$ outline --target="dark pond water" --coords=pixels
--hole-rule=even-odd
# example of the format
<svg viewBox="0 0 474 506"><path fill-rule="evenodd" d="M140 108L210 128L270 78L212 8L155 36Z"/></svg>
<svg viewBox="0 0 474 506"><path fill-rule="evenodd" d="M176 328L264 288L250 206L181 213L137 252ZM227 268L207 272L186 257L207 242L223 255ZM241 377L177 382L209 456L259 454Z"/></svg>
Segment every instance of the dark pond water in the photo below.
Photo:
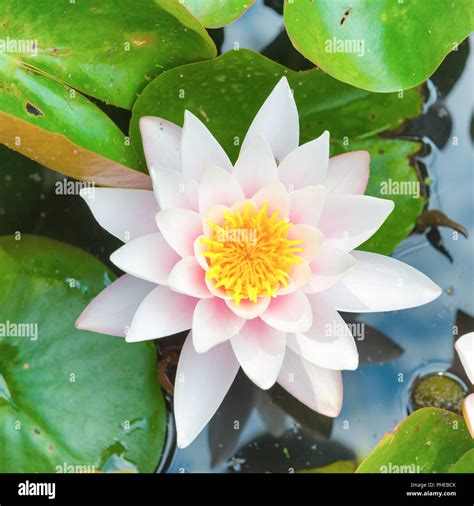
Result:
<svg viewBox="0 0 474 506"><path fill-rule="evenodd" d="M428 84L424 115L406 125L400 136L421 139L426 149L419 159L421 178L429 178L429 209L440 210L468 231L469 239L447 227L422 230L407 238L395 251L394 256L424 272L443 288L443 295L428 306L399 312L347 317L366 324L364 341L358 343L362 364L357 371L344 373L344 407L336 421L314 413L277 387L265 393L254 388L243 375L239 376L216 416L192 445L176 452L173 422L170 416L166 452L157 470L169 472L282 472L322 466L337 460L357 460L366 455L381 437L407 415L410 408L410 391L417 378L433 372L449 371L456 377L463 377L453 351L453 327L457 324L460 333L474 330L473 243L474 216L472 147L472 84L474 80L474 60L466 42L456 52L451 53ZM111 266L107 258L121 243L98 227L80 197L55 195L52 189L56 178L63 178L0 146L0 156L15 175L14 184L6 171L3 200L0 204L2 233L24 232L46 235L84 248ZM303 69L311 65L292 50L284 34L279 35L282 24L281 16L260 1L246 16L223 31L216 31L213 35L224 51L232 48L237 39L242 46L260 51L292 68ZM126 132L129 114L108 107L108 112ZM271 0L265 3L278 5L282 2Z"/></svg>

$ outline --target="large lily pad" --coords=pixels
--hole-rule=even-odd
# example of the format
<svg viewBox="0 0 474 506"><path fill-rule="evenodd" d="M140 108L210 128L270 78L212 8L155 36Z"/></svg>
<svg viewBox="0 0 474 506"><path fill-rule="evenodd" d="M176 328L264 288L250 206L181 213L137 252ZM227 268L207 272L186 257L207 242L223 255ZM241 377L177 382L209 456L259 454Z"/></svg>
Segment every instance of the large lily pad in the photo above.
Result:
<svg viewBox="0 0 474 506"><path fill-rule="evenodd" d="M15 0L2 0L2 23L0 27L0 39L8 38L15 41L25 41L23 49L28 50L5 53L9 65L36 69L88 95L110 104L130 109L136 98L150 80L166 69L195 61L211 58L216 54L215 45L200 23L194 18L180 2L165 0L103 0L96 2L44 0L40 2L19 2ZM27 45L28 40L35 44L34 49Z"/></svg>
<svg viewBox="0 0 474 506"><path fill-rule="evenodd" d="M231 23L241 16L249 7L255 3L255 0L183 0L183 4L192 12L194 16L198 18L205 27L212 28L217 28L222 27Z"/></svg>
<svg viewBox="0 0 474 506"><path fill-rule="evenodd" d="M474 442L471 438L463 418L456 414L449 411L436 408L424 408L416 411L397 426L393 432L388 433L362 462L356 472L361 473L442 473L449 472L462 456L474 449Z"/></svg>
<svg viewBox="0 0 474 506"><path fill-rule="evenodd" d="M73 326L75 320L87 303L102 289L111 275L99 261L78 249L49 239L24 235L18 242L12 237L0 237L0 318L2 333L0 339L0 472L44 472L90 470L133 469L146 472L152 472L160 457L165 431L165 409L163 397L156 379L156 354L151 343L127 344L122 339L76 330ZM14 337L13 324L32 324L23 328L23 337Z"/></svg>
<svg viewBox="0 0 474 506"><path fill-rule="evenodd" d="M379 0L369 2L365 0L304 0L290 1L286 0L284 14L287 32L294 45L303 55L335 78L361 88L379 92L389 92L414 87L431 76L448 53L458 46L474 28L474 13L471 0L413 0L402 2L394 0Z"/></svg>
<svg viewBox="0 0 474 506"><path fill-rule="evenodd" d="M414 182L418 176L408 160L420 149L420 143L380 138L375 134L391 129L397 129L408 118L412 118L421 113L422 99L419 90L413 89L404 93L378 94L355 88L335 80L317 69L301 72L292 71L262 56L247 50L229 52L211 61L187 65L161 74L145 89L134 106L131 127L131 139L139 154L143 157L138 121L141 116L150 115L160 116L177 124L183 124L184 109L191 110L204 122L223 146L231 158L235 160L248 127L264 100L281 77L286 75L293 90L300 117L301 144L316 137L327 128L331 133L335 153L345 150L368 149L372 156L372 176L367 193L395 200L399 208L391 219L365 247L375 252L388 253L412 230L423 205L423 199L404 195L380 194L380 183L385 180Z"/></svg>

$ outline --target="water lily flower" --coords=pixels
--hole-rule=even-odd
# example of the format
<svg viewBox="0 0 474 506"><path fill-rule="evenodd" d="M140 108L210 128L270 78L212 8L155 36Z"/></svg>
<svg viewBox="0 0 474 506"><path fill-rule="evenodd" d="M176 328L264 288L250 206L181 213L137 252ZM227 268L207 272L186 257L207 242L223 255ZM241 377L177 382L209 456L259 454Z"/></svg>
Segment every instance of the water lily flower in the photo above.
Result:
<svg viewBox="0 0 474 506"><path fill-rule="evenodd" d="M159 117L142 117L140 123L143 145L154 191L100 188L87 201L99 224L126 243L111 255L111 262L127 273L111 284L90 303L76 323L78 328L125 337L128 342L156 339L191 329L183 347L177 369L174 403L179 448L190 444L215 413L240 368L263 390L277 382L308 407L330 417L337 417L341 409L343 394L341 371L358 367L358 353L352 334L337 311L360 313L397 310L426 304L440 295L441 289L421 272L390 257L354 250L375 233L395 207L392 201L363 195L369 178L369 153L357 151L329 158L329 132L299 147L299 123L296 104L286 79L282 78L259 110L245 137L235 166L202 121L186 110L183 129Z"/></svg>
<svg viewBox="0 0 474 506"><path fill-rule="evenodd" d="M455 344L455 348L459 356L460 360L471 383L474 384L474 332L470 332L458 338ZM474 394L469 394L464 400L462 404L462 410L469 432L474 440Z"/></svg>

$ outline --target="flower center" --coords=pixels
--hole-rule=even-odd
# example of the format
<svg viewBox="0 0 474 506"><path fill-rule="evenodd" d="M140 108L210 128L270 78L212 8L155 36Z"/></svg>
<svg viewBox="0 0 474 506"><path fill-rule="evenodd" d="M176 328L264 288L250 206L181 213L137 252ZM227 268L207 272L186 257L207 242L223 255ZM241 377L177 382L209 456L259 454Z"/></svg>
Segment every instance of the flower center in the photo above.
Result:
<svg viewBox="0 0 474 506"><path fill-rule="evenodd" d="M288 239L288 231L292 225L288 220L278 218L279 212L275 211L270 217L267 213L267 203L265 202L260 210L254 208L248 201L241 211L225 212L223 225L207 222L213 233L212 237L201 238L207 249L202 253L207 259L209 269L206 274L206 279L215 280L215 288L222 287L238 306L243 298L256 303L258 296L275 296L281 285L288 287L289 274L293 264L302 262L302 258L296 255L303 250L295 246L303 241Z"/></svg>

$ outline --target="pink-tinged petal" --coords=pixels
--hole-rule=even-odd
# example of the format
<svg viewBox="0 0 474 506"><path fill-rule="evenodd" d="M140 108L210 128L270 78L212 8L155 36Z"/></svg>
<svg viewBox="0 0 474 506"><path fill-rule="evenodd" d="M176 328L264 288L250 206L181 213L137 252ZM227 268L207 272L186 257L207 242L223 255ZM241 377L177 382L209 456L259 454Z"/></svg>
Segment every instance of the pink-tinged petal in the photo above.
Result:
<svg viewBox="0 0 474 506"><path fill-rule="evenodd" d="M289 273L290 277L288 281L288 286L286 287L281 286L278 291L278 296L284 295L292 293L301 288L305 286L311 277L311 270L307 262L303 261L302 263L294 264L291 269Z"/></svg>
<svg viewBox="0 0 474 506"><path fill-rule="evenodd" d="M233 299L227 299L226 302L227 306L232 310L235 315L246 320L250 320L256 318L264 313L268 307L270 303L270 297L258 297L257 302L252 302L243 298L237 307Z"/></svg>
<svg viewBox="0 0 474 506"><path fill-rule="evenodd" d="M278 171L274 156L269 145L260 134L249 140L249 141L241 151L234 168L233 173L237 179L246 197L250 197L263 187L269 184L279 180Z"/></svg>
<svg viewBox="0 0 474 506"><path fill-rule="evenodd" d="M294 245L299 249L303 249L303 251L297 254L309 263L315 256L323 244L324 238L321 232L313 226L301 224L295 224L288 231L288 239L301 241L301 243Z"/></svg>
<svg viewBox="0 0 474 506"><path fill-rule="evenodd" d="M270 395L266 392L261 390L256 390L256 398L255 405L259 415L262 420L267 431L275 438L281 438L288 428L287 423L288 417L287 413L276 404L275 404Z"/></svg>
<svg viewBox="0 0 474 506"><path fill-rule="evenodd" d="M277 84L260 109L254 119L249 129L242 145L242 149L246 148L247 143L256 135L260 134L266 139L278 161L284 160L286 155L298 147L299 141L299 124L298 113L291 89L290 88L287 80L284 76Z"/></svg>
<svg viewBox="0 0 474 506"><path fill-rule="evenodd" d="M126 337L126 342L134 342L159 338L171 335L190 329L192 325L192 318L198 299L177 293L164 286L158 286L147 296L139 306L136 312Z"/></svg>
<svg viewBox="0 0 474 506"><path fill-rule="evenodd" d="M202 242L202 239L206 236L202 235L198 237L195 239L193 247L194 251L194 256L199 265L206 271L209 269L209 266L206 259L202 254L206 249L206 245Z"/></svg>
<svg viewBox="0 0 474 506"><path fill-rule="evenodd" d="M181 259L173 268L169 275L168 282L169 287L174 291L198 298L209 298L213 296L208 289L205 282L205 272L197 262L194 256Z"/></svg>
<svg viewBox="0 0 474 506"><path fill-rule="evenodd" d="M317 226L323 210L327 192L324 186L320 185L318 186L309 186L295 191L289 192L290 204L290 213L289 218L292 223L299 224L304 224L313 226Z"/></svg>
<svg viewBox="0 0 474 506"><path fill-rule="evenodd" d="M317 226L323 210L327 192L324 186L309 186L289 193L290 199L290 221L293 223L301 223L306 225Z"/></svg>
<svg viewBox="0 0 474 506"><path fill-rule="evenodd" d="M336 310L320 296L314 295L309 298L313 312L313 326L303 334L288 334L288 347L306 360L320 367L337 370L357 370L359 360L356 344L349 328Z"/></svg>
<svg viewBox="0 0 474 506"><path fill-rule="evenodd" d="M283 160L279 166L279 171L280 179L290 191L300 189L309 186L322 185L326 179L329 159L329 132L325 131L320 137L300 146L288 154Z"/></svg>
<svg viewBox="0 0 474 506"><path fill-rule="evenodd" d="M85 309L75 323L76 328L114 336L125 336L136 311L143 300L156 286L156 285L128 275L123 275L112 283L93 299Z"/></svg>
<svg viewBox="0 0 474 506"><path fill-rule="evenodd" d="M182 173L172 169L158 168L150 170L155 195L161 209L176 208L185 208L194 210L198 210L198 183L186 177Z"/></svg>
<svg viewBox="0 0 474 506"><path fill-rule="evenodd" d="M351 252L357 263L356 268L336 285L324 292L322 296L339 311L362 313L401 310L426 304L437 298L443 291L424 274L410 266L392 258L377 254L359 251Z"/></svg>
<svg viewBox="0 0 474 506"><path fill-rule="evenodd" d="M194 312L192 326L194 347L198 353L204 353L213 347L229 339L233 335L239 332L246 321L236 316L227 306L224 300L215 297L208 299L203 299L199 301Z"/></svg>
<svg viewBox="0 0 474 506"><path fill-rule="evenodd" d="M152 169L165 168L177 171L181 171L181 153L180 155L182 130L179 126L158 117L146 116L139 119L139 123L144 151L148 167L151 173Z"/></svg>
<svg viewBox="0 0 474 506"><path fill-rule="evenodd" d="M88 196L87 191L81 191L81 195L88 205L98 223L107 231L122 241L126 242L137 237L147 234L153 233L157 231L155 220L155 216L159 209L154 195L152 191L146 190L103 188L95 188L94 196Z"/></svg>
<svg viewBox="0 0 474 506"><path fill-rule="evenodd" d="M323 244L316 254L310 264L312 274L309 281L302 290L306 293L313 293L320 292L329 288L337 283L340 279L348 274L355 268L356 264L354 257L350 254L333 247Z"/></svg>
<svg viewBox="0 0 474 506"><path fill-rule="evenodd" d="M474 392L465 398L462 404L462 411L467 427L472 438L474 439Z"/></svg>
<svg viewBox="0 0 474 506"><path fill-rule="evenodd" d="M364 194L368 182L370 171L370 154L366 151L355 151L335 156L329 159L329 165L327 174L327 178L324 184L328 190L335 193L350 194Z"/></svg>
<svg viewBox="0 0 474 506"><path fill-rule="evenodd" d="M167 209L159 212L156 216L156 223L161 233L170 246L182 257L193 256L194 252L194 242L196 238L202 234L202 223L201 216L194 211L186 209Z"/></svg>
<svg viewBox="0 0 474 506"><path fill-rule="evenodd" d="M110 260L119 268L129 274L153 283L167 285L167 280L172 268L180 259L179 255L171 248L161 234L157 232L139 237L129 242L117 250L110 256Z"/></svg>
<svg viewBox="0 0 474 506"><path fill-rule="evenodd" d="M211 166L218 166L229 172L232 170L232 165L226 153L205 125L195 116L190 111L185 111L185 115L181 147L181 155L183 174L188 178L200 181L205 169Z"/></svg>
<svg viewBox="0 0 474 506"><path fill-rule="evenodd" d="M474 384L474 332L470 332L458 338L455 343L455 347L458 354L461 362L470 381Z"/></svg>
<svg viewBox="0 0 474 506"><path fill-rule="evenodd" d="M318 227L323 234L328 245L335 247L344 251L351 251L371 237L380 227L395 207L393 201L366 196L356 195L331 194L327 196L324 208L319 222Z"/></svg>
<svg viewBox="0 0 474 506"><path fill-rule="evenodd" d="M267 215L270 216L276 211L278 211L278 219L285 219L289 217L290 201L288 193L284 185L280 182L274 182L264 187L255 194L250 200L255 204L257 208L261 208L265 202L267 205Z"/></svg>
<svg viewBox="0 0 474 506"><path fill-rule="evenodd" d="M214 231L209 224L210 222L216 225L221 226L223 225L225 218L225 213L230 211L230 207L225 205L214 205L207 210L204 216L203 221L203 226L204 236L211 237L214 235Z"/></svg>
<svg viewBox="0 0 474 506"><path fill-rule="evenodd" d="M198 191L199 199L199 207L201 214L205 214L212 207L219 205L225 205L230 206L237 200L243 199L244 195L242 190L235 176L224 169L217 166L210 166L205 169L202 176Z"/></svg>
<svg viewBox="0 0 474 506"><path fill-rule="evenodd" d="M270 327L260 320L256 319L247 322L237 335L233 335L230 341L235 354L241 366L248 377L259 387L266 390L275 384L282 365L285 354L286 346L286 334Z"/></svg>
<svg viewBox="0 0 474 506"><path fill-rule="evenodd" d="M312 310L308 298L301 291L297 291L290 294L278 296L272 300L268 308L261 318L264 322L276 329L285 332L293 333L306 331L311 327L313 320Z"/></svg>
<svg viewBox="0 0 474 506"><path fill-rule="evenodd" d="M342 407L343 395L343 388L341 372L329 369L319 367L309 362L291 350L287 349L282 367L278 379L278 383L297 399L304 404L313 410L329 417L337 417Z"/></svg>
<svg viewBox="0 0 474 506"><path fill-rule="evenodd" d="M194 350L192 333L190 333L185 342L179 358L175 383L174 402L174 412L176 421L177 437L177 444L179 448L184 448L191 443L208 423L222 402L227 392L232 384L239 369L239 364L229 342L220 344L206 353L199 354Z"/></svg>
<svg viewBox="0 0 474 506"><path fill-rule="evenodd" d="M212 279L207 279L207 277L205 281L209 290L214 296L224 300L229 300L233 297L227 295L225 288L223 286L216 288L215 283L216 285L216 280Z"/></svg>

